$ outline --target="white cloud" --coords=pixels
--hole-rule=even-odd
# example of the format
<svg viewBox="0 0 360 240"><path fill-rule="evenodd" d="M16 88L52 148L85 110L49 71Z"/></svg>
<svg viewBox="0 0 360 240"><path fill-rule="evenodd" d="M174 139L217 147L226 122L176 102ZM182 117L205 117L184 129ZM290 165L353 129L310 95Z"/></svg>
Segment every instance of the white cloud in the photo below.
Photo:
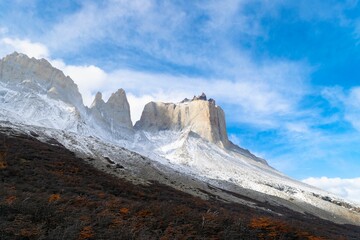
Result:
<svg viewBox="0 0 360 240"><path fill-rule="evenodd" d="M285 124L286 129L291 132L293 133L297 133L306 134L311 132L308 125L304 122L299 122L291 123L292 122Z"/></svg>
<svg viewBox="0 0 360 240"><path fill-rule="evenodd" d="M351 89L349 94L346 99L345 104L346 109L345 118L348 121L353 125L353 127L359 131L360 131L360 87L355 87Z"/></svg>
<svg viewBox="0 0 360 240"><path fill-rule="evenodd" d="M360 204L360 178L345 179L341 178L331 178L325 177L317 178L309 177L311 178L304 179L303 182L317 187L323 189L327 191L335 194L349 200L356 202Z"/></svg>
<svg viewBox="0 0 360 240"><path fill-rule="evenodd" d="M322 95L332 106L342 110L343 112L343 116L344 120L348 121L357 131L360 131L360 87L356 86L352 88L348 91L346 91L342 88L337 86L338 87L330 87L326 88L322 91Z"/></svg>
<svg viewBox="0 0 360 240"><path fill-rule="evenodd" d="M44 44L33 42L27 39L23 39L11 38L5 37L0 40L0 45L1 45L8 51L6 52L11 52L15 51L26 54L30 57L41 58L47 58L49 57L49 53L48 49Z"/></svg>
<svg viewBox="0 0 360 240"><path fill-rule="evenodd" d="M57 51L67 52L68 51L77 51L83 47L95 42L105 40L119 46L126 48L132 47L138 48L153 55L160 55L164 58L170 58L182 52L164 52L164 42L169 43L165 45L174 45L178 42L173 39L178 35L173 33L181 30L185 15L175 5L170 2L159 4L154 1L142 0L125 1L123 0L111 0L99 6L95 3L88 2L78 11L68 16L53 26L44 37L50 43L49 47Z"/></svg>
<svg viewBox="0 0 360 240"><path fill-rule="evenodd" d="M138 97L130 93L131 94L127 94L127 98L130 106L131 112L131 118L134 125L138 119L139 120L140 118L145 105L150 102L152 101L156 101L154 97L149 95L145 95Z"/></svg>

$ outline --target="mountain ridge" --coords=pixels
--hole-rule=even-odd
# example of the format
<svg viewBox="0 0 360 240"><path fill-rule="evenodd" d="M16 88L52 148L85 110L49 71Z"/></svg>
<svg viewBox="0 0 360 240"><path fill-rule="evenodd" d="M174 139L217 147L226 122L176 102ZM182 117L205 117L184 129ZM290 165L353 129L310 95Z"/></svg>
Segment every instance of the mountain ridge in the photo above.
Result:
<svg viewBox="0 0 360 240"><path fill-rule="evenodd" d="M212 99L208 100L205 94L177 103L149 103L145 109L142 117L133 128L130 116L130 110L125 91L120 89L105 103L100 93L96 94L93 105L88 108L84 106L76 85L70 78L51 67L47 61L31 59L24 55L15 53L4 58L0 62L0 121L3 126L8 125L12 128L29 129L28 133L37 132L41 139L48 137L54 138L67 148L85 159L90 158L98 159L90 163L102 168L103 164L127 166L129 173L121 176L135 179L156 180L190 193L204 195L191 186L199 186L227 201L241 201L234 196L223 192L233 189L237 191L246 191L255 199L271 202L303 213L307 212L335 222L360 224L360 209L333 195L292 179L272 168L262 159L258 158L249 152L231 143L227 137L224 112ZM136 163L126 161L132 154L122 153L122 149L127 149L138 154ZM170 180L175 176L182 181L176 182ZM206 187L210 182L213 189ZM73 89L67 93L66 87ZM151 159L150 163L143 159Z"/></svg>

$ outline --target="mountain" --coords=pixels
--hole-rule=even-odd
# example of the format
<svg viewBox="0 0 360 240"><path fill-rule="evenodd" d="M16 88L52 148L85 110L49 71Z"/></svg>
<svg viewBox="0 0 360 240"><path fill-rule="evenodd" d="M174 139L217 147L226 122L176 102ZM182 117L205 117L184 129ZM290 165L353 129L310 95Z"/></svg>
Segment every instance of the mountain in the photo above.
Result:
<svg viewBox="0 0 360 240"><path fill-rule="evenodd" d="M227 147L230 145L227 134L225 122L225 116L224 112L220 107L216 105L214 99L207 100L204 92L200 97L194 97L191 101L186 99L178 104L171 103L151 102L145 105L141 118L136 124L135 128L147 131L154 131L156 132L166 130L170 130L181 131L188 130L198 135L202 138L220 146Z"/></svg>
<svg viewBox="0 0 360 240"><path fill-rule="evenodd" d="M106 103L102 99L102 94L99 92L97 93L93 102L90 108L91 115L99 121L104 121L111 129L124 128L132 129L133 125L130 116L130 107L126 97L125 91L123 89L119 89L118 91L112 94Z"/></svg>
<svg viewBox="0 0 360 240"><path fill-rule="evenodd" d="M132 123L130 117L130 107L127 101L125 92L121 89L111 95L110 99L105 103L101 98L101 94L98 93L90 109L84 106L81 95L76 84L69 76L65 76L61 71L53 67L47 60L43 59L38 60L34 58L30 58L23 54L15 52L3 58L0 62L0 101L2 110L0 114L3 120L28 124L36 126L58 129L79 133L85 135L89 135L93 134L104 138L113 137L117 138L125 137L126 134L132 134Z"/></svg>
<svg viewBox="0 0 360 240"><path fill-rule="evenodd" d="M30 92L34 92L45 95L53 99L60 100L68 104L74 105L79 108L83 108L82 97L77 86L70 77L64 75L60 70L53 68L49 62L45 59L37 60L34 58L29 59L26 55L15 52L7 56L0 62L0 78L3 83L15 90Z"/></svg>
<svg viewBox="0 0 360 240"><path fill-rule="evenodd" d="M18 53L13 53L0 60L0 124L3 128L33 137L42 142L54 139L91 165L105 172L138 184L150 184L154 181L204 199L213 199L240 204L272 214L283 214L268 207L285 208L304 215L308 214L340 224L360 225L360 206L346 201L334 195L292 179L269 166L265 160L257 157L247 150L235 145L229 141L226 130L225 114L213 99L207 99L205 94L177 103L150 102L146 105L139 121L133 126L130 117L130 107L124 90L119 89L105 102L99 92L90 108L84 106L78 88L72 79L53 67L44 59L37 60Z"/></svg>
<svg viewBox="0 0 360 240"><path fill-rule="evenodd" d="M122 89L120 89L111 95L107 102L102 99L102 95L99 91L96 95L95 98L88 111L90 119L94 122L96 126L101 126L101 128L107 132L111 133L112 136L119 136L123 135L123 132L127 132L130 134L132 131L133 126L130 115L130 107L126 97L126 92Z"/></svg>

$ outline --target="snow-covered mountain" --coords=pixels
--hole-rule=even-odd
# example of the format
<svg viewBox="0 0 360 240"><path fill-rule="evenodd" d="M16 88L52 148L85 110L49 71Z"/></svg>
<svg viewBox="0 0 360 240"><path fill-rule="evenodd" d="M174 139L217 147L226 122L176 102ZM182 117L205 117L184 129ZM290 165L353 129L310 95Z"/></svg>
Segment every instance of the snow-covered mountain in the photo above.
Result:
<svg viewBox="0 0 360 240"><path fill-rule="evenodd" d="M217 106L213 99L208 100L204 94L191 100L186 99L179 103L158 103L152 102L146 105L140 120L133 126L130 117L130 107L124 90L120 89L111 96L106 103L102 98L101 93L97 93L93 103L89 109L83 105L81 96L76 85L70 77L66 77L61 71L54 68L44 59L38 60L19 53L13 53L0 60L0 124L24 133L31 134L35 132L38 139L45 141L54 138L66 147L101 169L131 180L145 183L150 180L155 180L172 186L195 195L207 198L205 191L223 200L238 202L256 207L255 201L244 202L237 194L245 195L251 199L285 207L304 213L309 213L339 223L350 223L360 225L360 206L345 201L331 194L294 180L288 177L269 166L266 161L253 155L247 150L233 144L227 137L225 115L221 107ZM111 166L120 166L126 168L126 172L115 171ZM128 160L131 155L133 160Z"/></svg>

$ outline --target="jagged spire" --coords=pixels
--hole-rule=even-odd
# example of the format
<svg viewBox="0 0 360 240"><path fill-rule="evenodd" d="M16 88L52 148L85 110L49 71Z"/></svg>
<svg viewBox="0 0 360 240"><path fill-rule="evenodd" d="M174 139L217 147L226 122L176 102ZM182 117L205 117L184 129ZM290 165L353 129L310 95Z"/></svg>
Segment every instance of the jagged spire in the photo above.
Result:
<svg viewBox="0 0 360 240"><path fill-rule="evenodd" d="M99 105L100 104L104 104L104 102L102 98L102 94L101 92L97 92L93 101L90 107L91 108L93 108Z"/></svg>
<svg viewBox="0 0 360 240"><path fill-rule="evenodd" d="M113 104L117 104L121 102L125 102L124 101L126 98L126 94L124 90L122 89L118 89L114 94L113 92L107 102L108 103Z"/></svg>
<svg viewBox="0 0 360 240"><path fill-rule="evenodd" d="M205 100L206 102L207 99L206 94L203 92L202 94L198 96L194 96L192 100L194 101L195 100Z"/></svg>
<svg viewBox="0 0 360 240"><path fill-rule="evenodd" d="M130 114L130 107L125 92L122 88L113 93L105 104L102 98L102 95L99 91L96 95L93 103L90 108L90 113L93 119L105 128L109 129L111 132L120 131L123 127L127 128L132 129L132 124Z"/></svg>

